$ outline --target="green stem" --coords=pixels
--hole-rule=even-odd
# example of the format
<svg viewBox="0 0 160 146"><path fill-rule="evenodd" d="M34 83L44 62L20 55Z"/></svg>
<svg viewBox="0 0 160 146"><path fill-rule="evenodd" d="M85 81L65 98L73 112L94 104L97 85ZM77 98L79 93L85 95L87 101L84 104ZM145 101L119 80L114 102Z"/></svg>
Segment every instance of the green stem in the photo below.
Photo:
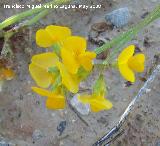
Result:
<svg viewBox="0 0 160 146"><path fill-rule="evenodd" d="M160 17L160 6L159 6L151 13L141 22L136 26L132 28L128 31L125 34L121 39L119 43L116 45L114 46L116 46L113 51L107 59L106 57L106 60L102 63L106 65L112 62L114 58L115 54L116 56L117 54L125 44L131 40L134 36L138 34L139 30L140 31L146 26L155 20Z"/></svg>
<svg viewBox="0 0 160 146"><path fill-rule="evenodd" d="M114 39L108 43L107 43L100 47L95 49L95 51L98 55L99 54L106 50L111 48L116 47L116 49L113 50L117 50L117 48L116 45L117 47L119 43L123 41L124 42L120 44L123 44L119 46L122 46L130 40L141 30L146 26L155 20L160 17L160 4L159 7L158 5L156 9L155 7L155 10L149 14L146 18L134 27L128 30L127 32L123 33L122 33Z"/></svg>
<svg viewBox="0 0 160 146"><path fill-rule="evenodd" d="M27 21L24 25L25 26L29 26L34 24L42 18L46 16L49 12L49 10L47 9L45 10L44 10L38 14L33 18Z"/></svg>
<svg viewBox="0 0 160 146"><path fill-rule="evenodd" d="M33 18L27 21L15 29L14 28L14 32L12 29L8 31L4 32L4 35L5 39L8 39L12 36L19 31L19 29L23 27L32 25L42 18L48 14L49 10L44 10L38 14Z"/></svg>
<svg viewBox="0 0 160 146"><path fill-rule="evenodd" d="M56 0L52 1L43 5L41 8L37 8L29 10L26 11L16 15L10 17L1 23L0 24L0 30L1 30L6 27L10 25L18 22L22 20L27 17L31 16L44 10L45 9L44 5L51 5L49 4L57 5L67 2L71 1L69 0Z"/></svg>

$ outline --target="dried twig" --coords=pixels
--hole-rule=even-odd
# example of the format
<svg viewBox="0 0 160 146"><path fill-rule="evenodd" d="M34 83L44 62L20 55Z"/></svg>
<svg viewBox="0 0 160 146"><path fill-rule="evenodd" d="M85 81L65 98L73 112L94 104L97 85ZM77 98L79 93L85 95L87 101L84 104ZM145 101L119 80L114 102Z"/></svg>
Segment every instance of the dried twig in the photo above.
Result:
<svg viewBox="0 0 160 146"><path fill-rule="evenodd" d="M71 105L69 101L68 100L68 104L70 108L77 116L88 128L89 125L81 116L75 108Z"/></svg>
<svg viewBox="0 0 160 146"><path fill-rule="evenodd" d="M105 143L107 143L107 144L111 142L120 131L121 128L123 124L126 120L128 117L128 116L136 103L139 98L145 93L146 93L146 90L148 87L150 85L160 72L160 65L157 65L157 66L152 73L143 86L139 91L138 93L133 99L130 103L128 107L127 107L125 111L120 118L119 122L117 123L115 127L114 127L105 135L101 138L94 144L92 145L95 146L100 146Z"/></svg>

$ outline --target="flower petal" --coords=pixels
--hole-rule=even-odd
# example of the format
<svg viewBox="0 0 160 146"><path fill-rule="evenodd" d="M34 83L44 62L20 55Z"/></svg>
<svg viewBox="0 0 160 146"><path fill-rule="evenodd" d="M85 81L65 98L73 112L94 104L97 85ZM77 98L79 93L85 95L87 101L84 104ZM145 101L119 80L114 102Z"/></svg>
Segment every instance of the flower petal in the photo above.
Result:
<svg viewBox="0 0 160 146"><path fill-rule="evenodd" d="M71 35L71 30L67 27L58 26L52 25L47 26L45 29L41 29L36 32L36 41L37 45L41 46L39 47L44 47L44 48L52 46L53 44L58 42L61 41L62 41L67 37Z"/></svg>
<svg viewBox="0 0 160 146"><path fill-rule="evenodd" d="M144 70L145 55L143 54L137 54L135 55L129 59L128 64L130 68L134 71L139 72L143 72Z"/></svg>
<svg viewBox="0 0 160 146"><path fill-rule="evenodd" d="M112 104L109 100L104 97L102 97L96 96L98 97L91 95L81 95L83 96L78 96L78 98L82 103L86 104L90 104L91 108L91 111L94 112L98 112L102 110L108 110L112 108Z"/></svg>
<svg viewBox="0 0 160 146"><path fill-rule="evenodd" d="M31 61L36 65L43 68L44 70L45 68L47 72L49 67L54 67L55 66L57 61L60 59L58 57L55 53L49 52L45 53L38 54L33 56Z"/></svg>
<svg viewBox="0 0 160 146"><path fill-rule="evenodd" d="M105 98L102 98L98 99L100 98L95 98L93 101L92 99L90 103L91 107L91 111L94 112L98 112L103 110L107 110L111 109L113 105L112 104L109 100Z"/></svg>
<svg viewBox="0 0 160 146"><path fill-rule="evenodd" d="M86 39L82 37L76 36L70 36L72 37L68 37L63 43L63 48L67 49L68 50L72 51L77 55L78 55L85 52L87 45Z"/></svg>
<svg viewBox="0 0 160 146"><path fill-rule="evenodd" d="M78 100L85 104L87 103L91 103L89 102L93 99L92 95L80 95L82 96L77 96Z"/></svg>
<svg viewBox="0 0 160 146"><path fill-rule="evenodd" d="M96 57L96 53L92 52L87 52L80 54L78 57L78 59L80 63L84 68L86 71L90 71L92 69L93 65L92 60Z"/></svg>
<svg viewBox="0 0 160 146"><path fill-rule="evenodd" d="M49 109L63 109L65 106L65 97L59 94L55 94L55 92L48 91L48 90L36 87L32 87L32 90L38 94L42 96L44 96L48 97L46 101L46 107Z"/></svg>
<svg viewBox="0 0 160 146"><path fill-rule="evenodd" d="M62 41L68 37L71 36L71 31L68 27L60 26L52 25L48 25L50 26L47 26L45 30L51 35L49 36L54 36L56 42Z"/></svg>
<svg viewBox="0 0 160 146"><path fill-rule="evenodd" d="M68 70L70 73L75 74L77 73L79 66L78 62L76 61L75 56L72 52L69 51L64 48L62 48L61 51L61 55L63 62L65 66Z"/></svg>
<svg viewBox="0 0 160 146"><path fill-rule="evenodd" d="M56 96L48 97L46 101L46 106L47 108L52 110L53 108L53 110L56 109L64 109L66 104L65 101L65 97L61 95L54 95Z"/></svg>
<svg viewBox="0 0 160 146"><path fill-rule="evenodd" d="M122 51L118 57L118 65L125 64L129 61L127 60L132 57L134 53L135 47L134 45L131 45L129 46Z"/></svg>
<svg viewBox="0 0 160 146"><path fill-rule="evenodd" d="M48 71L47 73L46 70L32 63L29 65L29 71L32 77L35 81L37 85L43 88L46 88L50 86L48 85L50 85L52 81L52 77L50 73L49 75Z"/></svg>
<svg viewBox="0 0 160 146"><path fill-rule="evenodd" d="M135 77L134 73L128 66L128 64L119 64L119 70L121 74L124 78L125 79L128 81L133 82L135 82Z"/></svg>
<svg viewBox="0 0 160 146"><path fill-rule="evenodd" d="M52 45L55 41L56 40L52 37L50 35L45 29L41 29L37 31L36 34L36 42L38 46L45 48L52 46Z"/></svg>
<svg viewBox="0 0 160 146"><path fill-rule="evenodd" d="M55 95L55 93L45 89L36 87L32 87L32 90L38 94L42 96L49 97L53 97L51 96Z"/></svg>
<svg viewBox="0 0 160 146"><path fill-rule="evenodd" d="M66 86L67 89L73 93L77 93L78 92L79 80L76 75L73 75L69 73L65 67L61 62L57 62L57 67L59 68L62 79L62 83L65 87Z"/></svg>

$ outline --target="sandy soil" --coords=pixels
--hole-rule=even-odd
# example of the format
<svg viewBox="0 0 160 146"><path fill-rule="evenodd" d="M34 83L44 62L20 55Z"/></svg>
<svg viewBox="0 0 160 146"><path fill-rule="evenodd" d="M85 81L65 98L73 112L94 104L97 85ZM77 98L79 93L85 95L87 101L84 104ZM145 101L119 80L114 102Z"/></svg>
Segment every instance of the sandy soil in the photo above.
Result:
<svg viewBox="0 0 160 146"><path fill-rule="evenodd" d="M35 84L31 78L28 71L28 65L33 54L40 52L44 52L46 50L36 47L34 36L37 29L46 25L51 24L66 25L73 29L73 34L83 36L87 38L91 31L91 25L98 22L105 22L104 18L105 14L117 8L124 7L128 7L131 12L131 19L128 25L122 28L107 29L106 31L100 34L99 38L107 39L111 39L121 32L127 30L130 26L139 22L144 13L151 11L156 5L160 4L160 0L122 0L116 1L102 0L98 1L94 0L96 4L100 3L103 7L100 9L83 11L79 10L75 11L71 10L59 10L52 12L39 23L34 26L24 30L12 38L12 48L15 56L12 60L12 64L16 73L16 77L11 81L6 81L0 94L0 142L4 140L10 143L11 146L89 146L111 129L116 123L123 112L129 103L144 83L140 78L147 78L152 70L156 63L154 58L156 54L160 53L160 20L158 20L147 27L131 42L137 44L146 55L147 56L145 73L137 75L137 80L135 84L129 87L124 87L125 80L124 82L117 69L110 69L106 71L106 78L109 90L108 97L113 103L114 107L111 110L98 113L92 113L87 116L82 116L84 121L80 120L73 110L69 106L65 110L55 111L50 111L46 109L44 103L45 99L33 93L30 87ZM125 131L121 136L114 141L111 145L116 146L160 146L160 91L160 75L152 84L150 88L149 93L143 96L130 115L129 119L124 126ZM0 21L2 21L6 18L21 11L17 9L11 9L7 10L2 8L3 4L16 2L21 3L31 3L31 1L15 0L0 0ZM81 85L83 87L91 87L91 86L98 74L98 69L95 70L90 79ZM58 132L57 127L61 121L66 121L66 128L60 137ZM91 51L98 46L89 41L88 47ZM32 2L36 3L37 1Z"/></svg>

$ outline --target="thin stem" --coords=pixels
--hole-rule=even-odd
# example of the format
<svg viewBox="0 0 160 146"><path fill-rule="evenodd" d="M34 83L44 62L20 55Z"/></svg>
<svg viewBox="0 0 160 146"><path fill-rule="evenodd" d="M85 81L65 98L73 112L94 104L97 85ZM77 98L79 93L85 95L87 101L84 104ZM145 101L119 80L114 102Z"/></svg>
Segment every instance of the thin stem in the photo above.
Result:
<svg viewBox="0 0 160 146"><path fill-rule="evenodd" d="M13 16L10 17L1 23L0 24L0 30L1 30L6 27L10 25L18 22L22 20L27 17L31 16L44 10L46 8L43 6L48 5L52 5L50 4L57 5L61 4L63 3L71 1L69 0L56 0L52 1L43 5L41 8L37 8L29 10L26 11L19 14L17 14Z"/></svg>
<svg viewBox="0 0 160 146"><path fill-rule="evenodd" d="M24 23L25 26L29 26L34 24L42 18L46 16L49 12L49 10L47 9L45 10L44 10L38 14L33 18L27 21L25 25Z"/></svg>
<svg viewBox="0 0 160 146"><path fill-rule="evenodd" d="M160 17L160 5L158 6L156 6L158 7L154 9L153 12L152 12L142 21L137 25L134 27L129 29L127 32L123 33L122 33L114 39L108 43L107 43L100 47L95 49L95 51L98 55L99 54L108 49L115 47L122 41L124 41L123 45L130 40L141 30L146 26L155 20Z"/></svg>
<svg viewBox="0 0 160 146"><path fill-rule="evenodd" d="M133 99L125 110L123 114L121 115L120 119L116 125L106 134L97 141L91 146L100 146L104 144L105 143L109 144L115 137L116 136L118 135L124 123L127 119L129 115L134 108L134 107L136 104L138 100L140 100L141 97L146 93L146 89L150 87L148 86L151 86L151 84L157 77L160 73L160 65L157 65L157 66L154 70L151 75L147 80L140 90L139 90L137 94Z"/></svg>
<svg viewBox="0 0 160 146"><path fill-rule="evenodd" d="M146 26L155 20L160 17L160 6L158 7L145 19L136 26L132 28L128 31L126 32L124 36L121 40L116 46L113 51L107 59L106 57L106 60L102 63L106 65L107 64L111 63L113 60L115 55L117 55L117 54L125 44L131 40L134 36Z"/></svg>

